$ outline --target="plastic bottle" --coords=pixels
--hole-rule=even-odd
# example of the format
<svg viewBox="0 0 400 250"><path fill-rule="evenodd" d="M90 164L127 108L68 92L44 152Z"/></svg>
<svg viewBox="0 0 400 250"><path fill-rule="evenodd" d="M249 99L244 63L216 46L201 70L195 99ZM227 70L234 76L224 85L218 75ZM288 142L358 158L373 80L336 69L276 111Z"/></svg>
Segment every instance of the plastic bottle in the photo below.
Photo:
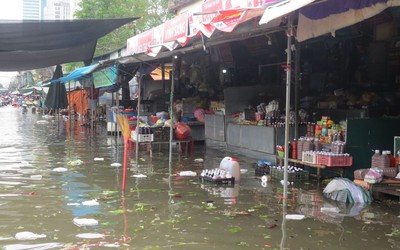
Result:
<svg viewBox="0 0 400 250"><path fill-rule="evenodd" d="M378 167L383 168L389 168L390 166L390 159L387 153L387 151L382 151L382 153L380 157L380 166Z"/></svg>
<svg viewBox="0 0 400 250"><path fill-rule="evenodd" d="M389 151L386 151L389 158L389 162L390 162L389 166L392 168L393 168L397 167L395 163L395 159L393 155L392 156L391 151L387 150Z"/></svg>
<svg viewBox="0 0 400 250"><path fill-rule="evenodd" d="M224 157L220 163L219 169L225 170L226 171L230 173L235 179L235 181L240 181L240 166L236 158L234 158L227 156L228 157Z"/></svg>
<svg viewBox="0 0 400 250"><path fill-rule="evenodd" d="M375 150L375 152L372 156L371 161L371 168L378 168L380 164L379 163L380 154L380 150Z"/></svg>

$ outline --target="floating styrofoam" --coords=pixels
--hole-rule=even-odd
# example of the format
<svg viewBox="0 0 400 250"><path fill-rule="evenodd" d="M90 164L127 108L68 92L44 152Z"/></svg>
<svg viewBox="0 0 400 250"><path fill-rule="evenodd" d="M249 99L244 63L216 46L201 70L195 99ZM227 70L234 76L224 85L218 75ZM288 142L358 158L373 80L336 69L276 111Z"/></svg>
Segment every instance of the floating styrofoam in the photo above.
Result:
<svg viewBox="0 0 400 250"><path fill-rule="evenodd" d="M111 166L114 167L120 167L123 165L120 163L112 163Z"/></svg>
<svg viewBox="0 0 400 250"><path fill-rule="evenodd" d="M179 175L182 176L197 176L197 173L192 171L181 171Z"/></svg>
<svg viewBox="0 0 400 250"><path fill-rule="evenodd" d="M76 237L84 239L94 239L105 238L105 235L104 234L96 233L83 233L81 234L77 234Z"/></svg>
<svg viewBox="0 0 400 250"><path fill-rule="evenodd" d="M205 161L201 158L197 158L193 160L195 161L193 162L196 162L201 163Z"/></svg>
<svg viewBox="0 0 400 250"><path fill-rule="evenodd" d="M141 178L146 178L147 176L143 174L134 174L136 175L132 175L132 177Z"/></svg>
<svg viewBox="0 0 400 250"><path fill-rule="evenodd" d="M98 221L94 219L82 218L74 218L73 221L75 225L80 226L93 226L98 225Z"/></svg>
<svg viewBox="0 0 400 250"><path fill-rule="evenodd" d="M47 236L44 234L38 234L26 231L22 232L20 232L16 233L15 238L15 239L20 240L34 240L40 238L44 238Z"/></svg>
<svg viewBox="0 0 400 250"><path fill-rule="evenodd" d="M36 180L41 180L42 179L42 175L31 175L30 178Z"/></svg>
<svg viewBox="0 0 400 250"><path fill-rule="evenodd" d="M63 167L56 167L58 168L54 168L53 171L56 172L64 172L68 171L68 169Z"/></svg>
<svg viewBox="0 0 400 250"><path fill-rule="evenodd" d="M94 161L104 161L104 158L94 158Z"/></svg>
<svg viewBox="0 0 400 250"><path fill-rule="evenodd" d="M286 219L291 220L301 220L305 218L305 215L299 214L287 214L285 217Z"/></svg>
<svg viewBox="0 0 400 250"><path fill-rule="evenodd" d="M96 206L100 204L95 200L86 200L88 201L84 201L83 200L82 205L89 206Z"/></svg>

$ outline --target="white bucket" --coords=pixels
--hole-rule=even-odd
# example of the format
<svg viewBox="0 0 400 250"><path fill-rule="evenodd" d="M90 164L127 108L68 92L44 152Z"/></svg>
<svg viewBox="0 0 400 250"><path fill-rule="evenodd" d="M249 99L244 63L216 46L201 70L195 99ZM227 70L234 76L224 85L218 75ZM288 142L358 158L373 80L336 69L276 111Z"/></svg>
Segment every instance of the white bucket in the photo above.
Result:
<svg viewBox="0 0 400 250"><path fill-rule="evenodd" d="M228 172L235 178L235 181L240 181L240 167L238 162L236 158L228 157L224 157L226 158L223 158L220 164L219 168Z"/></svg>

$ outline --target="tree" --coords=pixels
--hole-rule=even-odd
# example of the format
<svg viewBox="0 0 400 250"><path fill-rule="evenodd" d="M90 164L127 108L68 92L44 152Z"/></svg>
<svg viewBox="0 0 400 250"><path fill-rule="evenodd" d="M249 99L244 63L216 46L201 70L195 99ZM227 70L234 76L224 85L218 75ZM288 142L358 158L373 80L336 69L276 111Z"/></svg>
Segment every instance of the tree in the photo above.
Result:
<svg viewBox="0 0 400 250"><path fill-rule="evenodd" d="M96 56L111 52L126 45L127 39L148 29L159 25L167 20L171 15L168 11L168 0L115 0L111 1L107 0L81 0L79 5L81 9L75 12L75 16L79 19L99 19L120 18L139 17L140 19L117 29L109 34L99 39L95 53Z"/></svg>

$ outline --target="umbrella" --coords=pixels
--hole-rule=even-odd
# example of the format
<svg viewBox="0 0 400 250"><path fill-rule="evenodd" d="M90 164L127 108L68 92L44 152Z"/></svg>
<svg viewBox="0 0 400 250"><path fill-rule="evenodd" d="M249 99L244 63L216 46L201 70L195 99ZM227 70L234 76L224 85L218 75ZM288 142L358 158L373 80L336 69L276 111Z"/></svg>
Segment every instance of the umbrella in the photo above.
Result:
<svg viewBox="0 0 400 250"><path fill-rule="evenodd" d="M50 85L45 102L45 104L47 108L58 109L64 109L68 107L68 101L66 91L65 84L58 82L54 82ZM52 81L60 78L63 77L63 74L61 65L57 65L53 75Z"/></svg>

